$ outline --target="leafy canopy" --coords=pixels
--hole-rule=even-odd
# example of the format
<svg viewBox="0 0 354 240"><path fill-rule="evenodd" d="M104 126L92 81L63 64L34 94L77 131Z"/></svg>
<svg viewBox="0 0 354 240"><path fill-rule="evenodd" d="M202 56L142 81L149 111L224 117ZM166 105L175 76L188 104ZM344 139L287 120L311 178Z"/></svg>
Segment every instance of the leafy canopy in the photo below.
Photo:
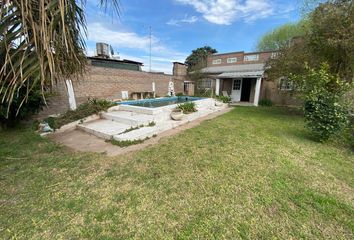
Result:
<svg viewBox="0 0 354 240"><path fill-rule="evenodd" d="M297 23L288 23L281 26L271 31L264 34L259 40L257 46L257 50L260 51L265 51L280 50L288 47L292 39L295 37L303 36L305 33L307 26L307 22L308 21L304 20Z"/></svg>
<svg viewBox="0 0 354 240"><path fill-rule="evenodd" d="M187 64L188 68L188 72L192 71L196 71L201 69L202 68L207 66L207 58L212 54L218 53L217 52L217 50L208 46L203 46L205 47L201 47L194 50L192 50L192 52L186 59L185 64Z"/></svg>
<svg viewBox="0 0 354 240"><path fill-rule="evenodd" d="M354 57L354 46L353 42L354 30L353 26L354 22L354 6L352 1L348 0L337 0L321 4L308 16L308 28L303 37L297 39L287 48L283 49L277 59L273 59L268 62L269 68L268 72L271 78L276 79L277 77L286 76L293 74L301 75L307 73L307 66L310 68L320 68L325 61L329 67L329 72L335 75L339 74L341 80L349 83L353 81Z"/></svg>
<svg viewBox="0 0 354 240"><path fill-rule="evenodd" d="M327 140L331 136L341 131L347 123L347 116L349 111L353 111L350 96L353 89L354 47L353 43L354 29L354 13L353 2L349 0L335 0L320 4L308 15L308 28L302 38L299 38L292 42L290 46L281 50L281 54L275 59L271 59L268 63L268 74L271 79L276 79L282 76L287 76L295 83L296 89L304 100L304 111L307 124L316 138L321 141Z"/></svg>

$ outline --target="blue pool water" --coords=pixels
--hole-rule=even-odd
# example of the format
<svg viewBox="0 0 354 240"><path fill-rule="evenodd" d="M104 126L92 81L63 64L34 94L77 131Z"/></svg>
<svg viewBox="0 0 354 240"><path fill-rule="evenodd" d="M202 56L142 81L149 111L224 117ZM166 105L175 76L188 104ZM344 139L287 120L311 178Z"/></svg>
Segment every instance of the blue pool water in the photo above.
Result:
<svg viewBox="0 0 354 240"><path fill-rule="evenodd" d="M176 104L193 101L203 99L199 97L179 96L181 97L169 97L154 99L149 99L137 100L120 102L117 104L128 105L144 107L153 108L159 107Z"/></svg>

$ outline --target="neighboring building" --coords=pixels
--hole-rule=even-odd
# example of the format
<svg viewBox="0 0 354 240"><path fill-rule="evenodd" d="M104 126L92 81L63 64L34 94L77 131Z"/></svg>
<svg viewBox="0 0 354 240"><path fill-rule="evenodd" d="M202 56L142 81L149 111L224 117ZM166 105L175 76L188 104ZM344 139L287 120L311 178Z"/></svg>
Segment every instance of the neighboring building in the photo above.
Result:
<svg viewBox="0 0 354 240"><path fill-rule="evenodd" d="M202 69L201 72L207 74L207 78L199 82L197 87L214 89L216 95L221 95L226 92L231 97L231 101L236 103L241 102L251 103L256 106L257 106L260 99L270 99L274 104L281 105L297 105L298 101L292 97L290 91L292 86L285 79L281 79L274 81L268 80L265 71L265 64L268 59L277 57L277 52L253 52L249 53L241 52L235 52L219 54L214 54L209 57L207 63L207 67Z"/></svg>
<svg viewBox="0 0 354 240"><path fill-rule="evenodd" d="M122 69L136 71L142 71L142 69L143 63L129 60L123 59L125 60L111 59L105 59L98 57L87 57L88 61L88 64L93 66L111 68Z"/></svg>
<svg viewBox="0 0 354 240"><path fill-rule="evenodd" d="M192 96L195 94L194 87L194 82L189 80L187 80L187 66L185 63L177 62L173 62L173 75L175 79L180 79L178 80L183 81L183 92L180 93L183 93L185 95Z"/></svg>

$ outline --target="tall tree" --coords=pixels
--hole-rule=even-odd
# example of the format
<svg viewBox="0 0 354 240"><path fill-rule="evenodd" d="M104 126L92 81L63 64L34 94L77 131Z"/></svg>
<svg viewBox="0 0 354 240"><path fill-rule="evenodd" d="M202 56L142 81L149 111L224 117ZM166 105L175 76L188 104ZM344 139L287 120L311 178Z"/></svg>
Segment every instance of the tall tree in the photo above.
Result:
<svg viewBox="0 0 354 240"><path fill-rule="evenodd" d="M68 78L74 79L84 72L86 62L84 54L86 27L85 17L83 9L86 3L85 0L78 1L73 0L0 0L0 107L7 108L7 116L14 99L18 97L18 93L25 90L25 94L21 97L17 112L28 99L30 94L39 86L41 93L44 99L45 86L54 84L58 81ZM105 9L113 9L119 14L119 4L118 0L106 1L108 0L98 0L100 6Z"/></svg>
<svg viewBox="0 0 354 240"><path fill-rule="evenodd" d="M305 118L308 126L316 138L321 141L327 140L330 136L340 132L344 128L347 123L347 115L349 111L354 111L353 100L350 95L353 89L354 63L354 47L353 43L354 29L354 8L352 0L333 0L318 5L312 13L308 14L309 22L309 29L303 37L292 42L291 46L282 50L278 58L269 61L268 75L273 79L283 76L288 76L290 80L294 82L298 93L303 97Z"/></svg>
<svg viewBox="0 0 354 240"><path fill-rule="evenodd" d="M304 35L306 31L307 27L307 23L308 24L306 20L303 20L297 23L288 23L281 26L271 31L264 34L259 40L257 46L257 50L260 51L268 51L284 49L284 48L288 47L291 41L294 37L299 37Z"/></svg>
<svg viewBox="0 0 354 240"><path fill-rule="evenodd" d="M308 29L304 36L292 42L290 47L282 50L280 56L276 59L270 60L269 64L270 68L269 73L275 78L281 76L293 74L300 74L306 72L306 63L309 68L319 68L325 61L329 66L329 70L331 74L339 74L343 81L352 82L354 74L354 47L353 43L354 29L354 3L350 0L334 0L319 5L314 11L309 14Z"/></svg>
<svg viewBox="0 0 354 240"><path fill-rule="evenodd" d="M206 67L207 63L207 58L212 54L218 53L217 52L217 50L208 46L203 46L205 47L198 48L194 50L192 50L192 53L186 58L185 63L188 67L188 72L200 70L201 68Z"/></svg>

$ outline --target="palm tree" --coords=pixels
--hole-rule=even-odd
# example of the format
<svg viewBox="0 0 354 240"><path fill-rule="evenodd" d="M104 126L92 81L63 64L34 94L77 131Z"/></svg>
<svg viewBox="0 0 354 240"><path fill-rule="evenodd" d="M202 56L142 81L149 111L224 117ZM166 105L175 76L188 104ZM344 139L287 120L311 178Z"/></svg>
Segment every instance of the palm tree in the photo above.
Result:
<svg viewBox="0 0 354 240"><path fill-rule="evenodd" d="M32 90L39 87L44 100L45 86L50 86L66 78L76 79L84 72L86 61L84 53L85 48L86 26L84 11L86 0L0 0L0 106L7 106L7 114L14 99L20 90L26 89L26 93L22 98L18 111L27 100ZM119 5L119 0L99 0L98 4L105 10L109 9L114 11L119 15L120 10Z"/></svg>

